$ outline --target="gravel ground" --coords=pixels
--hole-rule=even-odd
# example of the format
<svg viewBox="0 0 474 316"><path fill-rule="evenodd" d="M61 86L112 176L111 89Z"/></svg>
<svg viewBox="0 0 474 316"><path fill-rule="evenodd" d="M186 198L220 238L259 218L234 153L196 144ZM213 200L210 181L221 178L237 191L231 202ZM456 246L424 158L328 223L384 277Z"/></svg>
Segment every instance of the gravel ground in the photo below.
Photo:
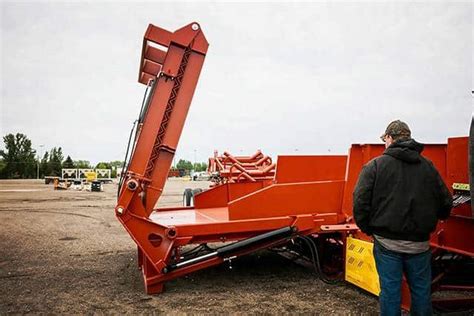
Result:
<svg viewBox="0 0 474 316"><path fill-rule="evenodd" d="M151 296L145 294L140 273L137 267L135 245L114 215L117 184L104 185L104 192L58 191L38 180L0 180L0 314L11 313L75 313L146 313L184 314L189 313L235 313L298 314L302 313L353 315L377 314L378 305L376 298L347 283L339 285L328 285L315 278L311 271L268 251L263 251L232 261L232 270L226 265L210 268L167 283L165 293ZM181 205L183 189L187 187L208 187L208 182L192 182L180 180L169 180L160 201L160 206Z"/></svg>

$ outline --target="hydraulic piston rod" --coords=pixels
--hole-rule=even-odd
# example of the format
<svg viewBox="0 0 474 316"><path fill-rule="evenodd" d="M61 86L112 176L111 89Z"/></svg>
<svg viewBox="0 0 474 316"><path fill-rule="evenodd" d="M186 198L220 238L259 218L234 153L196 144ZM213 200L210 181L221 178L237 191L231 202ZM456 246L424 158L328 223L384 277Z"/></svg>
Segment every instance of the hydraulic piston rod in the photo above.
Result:
<svg viewBox="0 0 474 316"><path fill-rule="evenodd" d="M247 248L253 247L270 242L273 242L285 239L292 236L298 229L295 227L288 226L275 230L243 240L233 243L217 249L213 252L197 257L174 264L169 265L163 268L163 273L167 273L177 269L181 268L216 257L222 257L225 261L234 255L234 254Z"/></svg>

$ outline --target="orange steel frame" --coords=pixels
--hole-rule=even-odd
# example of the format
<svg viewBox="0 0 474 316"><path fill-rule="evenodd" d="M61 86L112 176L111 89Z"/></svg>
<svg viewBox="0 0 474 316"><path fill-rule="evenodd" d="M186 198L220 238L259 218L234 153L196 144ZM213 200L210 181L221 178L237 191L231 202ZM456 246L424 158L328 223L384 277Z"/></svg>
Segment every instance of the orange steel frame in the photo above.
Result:
<svg viewBox="0 0 474 316"><path fill-rule="evenodd" d="M146 293L161 293L165 282L192 272L219 264L231 258L217 256L172 270L167 269L171 263L180 262L182 249L185 245L218 242L241 241L285 227L291 227L300 235L313 236L336 231L344 235L351 234L358 238L371 240L359 231L352 220L352 192L363 164L382 153L383 145L352 145L348 155L330 156L279 156L273 180L222 183L195 196L194 207L154 208L163 188L185 120L208 46L206 39L198 23L192 23L172 33L150 24L145 34L139 76L139 81L145 85L152 81L154 86L144 120L139 126L135 145L115 211L118 218L138 246L138 261L143 273ZM456 209L450 218L440 223L431 240L432 249L442 249L474 258L474 221L467 206ZM431 159L448 185L457 182L468 183L467 149L468 137L450 138L447 144L426 145L424 155ZM287 241L282 239L241 249L231 257ZM154 44L167 48L166 53ZM404 301L407 305L405 288Z"/></svg>

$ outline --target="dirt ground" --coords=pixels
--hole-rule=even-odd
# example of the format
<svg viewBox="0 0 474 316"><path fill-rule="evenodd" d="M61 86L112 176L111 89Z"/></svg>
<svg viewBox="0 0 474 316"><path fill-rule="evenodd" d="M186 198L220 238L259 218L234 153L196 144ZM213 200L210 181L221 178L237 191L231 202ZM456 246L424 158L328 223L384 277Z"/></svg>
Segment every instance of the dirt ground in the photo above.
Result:
<svg viewBox="0 0 474 316"><path fill-rule="evenodd" d="M327 285L316 278L311 271L268 251L263 251L232 261L232 269L225 265L201 271L167 283L165 293L151 296L145 295L140 272L137 268L135 244L114 216L117 184L104 184L104 192L58 191L38 180L0 181L0 314L11 313L80 313L164 313L168 314L199 313L221 314L225 313L306 314L377 314L377 299L349 284ZM186 187L208 187L208 182L192 182L180 180L169 180L160 201L160 206L182 205L182 193Z"/></svg>

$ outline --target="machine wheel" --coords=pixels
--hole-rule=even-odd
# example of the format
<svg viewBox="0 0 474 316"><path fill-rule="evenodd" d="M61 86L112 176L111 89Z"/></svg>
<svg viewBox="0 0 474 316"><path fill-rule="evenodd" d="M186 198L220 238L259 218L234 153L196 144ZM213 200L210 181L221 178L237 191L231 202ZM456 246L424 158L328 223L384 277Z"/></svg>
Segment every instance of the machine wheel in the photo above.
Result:
<svg viewBox="0 0 474 316"><path fill-rule="evenodd" d="M183 194L183 205L186 206L192 206L193 202L193 190L190 188L186 188Z"/></svg>
<svg viewBox="0 0 474 316"><path fill-rule="evenodd" d="M186 206L194 206L194 196L197 194L201 193L203 190L200 188L195 189L187 188L186 188L183 194L183 205Z"/></svg>

